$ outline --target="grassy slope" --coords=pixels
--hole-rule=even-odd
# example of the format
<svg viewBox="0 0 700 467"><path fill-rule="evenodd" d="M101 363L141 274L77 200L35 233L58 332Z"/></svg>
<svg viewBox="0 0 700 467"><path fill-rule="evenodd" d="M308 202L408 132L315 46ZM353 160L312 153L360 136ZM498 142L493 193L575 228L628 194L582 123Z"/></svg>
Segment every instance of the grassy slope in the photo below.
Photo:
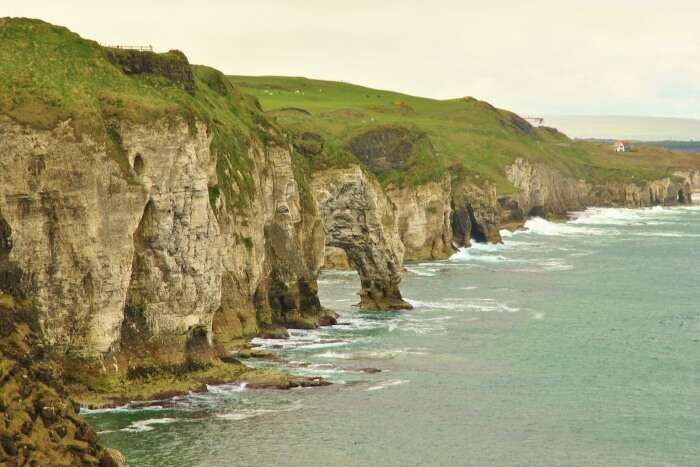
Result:
<svg viewBox="0 0 700 467"><path fill-rule="evenodd" d="M184 91L182 87L161 76L150 74L126 75L108 60L106 50L94 41L86 40L64 28L33 19L0 18L0 113L32 127L47 129L55 127L58 122L71 118L78 137L88 135L98 142L107 144L108 154L120 163L127 176L129 169L120 145L120 138L110 122L117 120L144 123L160 119L172 120L181 119L191 123L197 120L205 122L213 136L212 149L218 157L218 172L222 187L213 187L212 198L222 193L232 197L232 205L244 204L253 182L247 177L249 160L244 156L251 139L278 139L284 144L282 132L267 119L254 98L242 93L216 70L201 66L193 66L196 91L194 96ZM233 182L240 187L240 195L230 188ZM170 54L159 54L162 60L170 60Z"/></svg>
<svg viewBox="0 0 700 467"><path fill-rule="evenodd" d="M637 181L662 177L674 168L700 167L700 156L675 154L658 148L641 147L634 153L618 155L607 147L585 142L574 142L561 133L546 128L528 128L516 115L472 98L437 100L372 89L345 83L290 77L261 77L231 76L231 81L258 98L266 111L275 116L279 122L302 131L317 131L331 138L337 147L342 147L349 137L364 129L381 125L404 125L427 131L438 154L429 157L419 154L411 161L408 180L417 183L438 178L450 167L461 166L467 175L485 177L495 182L501 194L512 192L514 188L505 178L503 167L519 157L545 162L571 175L593 181L613 179ZM387 181L396 181L396 177L387 177ZM405 175L398 182L407 181Z"/></svg>

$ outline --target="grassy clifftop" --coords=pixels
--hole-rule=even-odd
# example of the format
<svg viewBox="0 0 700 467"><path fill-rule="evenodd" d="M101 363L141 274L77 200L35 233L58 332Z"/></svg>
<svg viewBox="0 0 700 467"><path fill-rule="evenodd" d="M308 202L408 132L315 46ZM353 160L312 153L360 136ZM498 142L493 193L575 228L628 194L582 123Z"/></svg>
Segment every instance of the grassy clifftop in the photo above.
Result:
<svg viewBox="0 0 700 467"><path fill-rule="evenodd" d="M447 100L428 99L344 83L292 77L262 77L230 76L231 81L259 99L264 109L281 123L304 133L317 132L329 138L336 147L350 149L360 136L367 136L385 130L387 141L391 133L424 134L429 137L428 144L409 145L407 141L390 141L383 157L396 160L397 150L404 153L403 166L392 170L389 166L378 173L384 182L419 183L440 178L449 170L471 177L483 177L496 183L500 193L506 194L514 189L505 177L504 167L520 157L537 162L544 162L570 175L595 182L609 180L641 181L663 177L675 168L700 167L700 157L677 154L651 147L639 147L634 153L616 154L608 147L585 142L573 141L563 134L551 128L534 128L519 116L470 97Z"/></svg>
<svg viewBox="0 0 700 467"><path fill-rule="evenodd" d="M252 139L266 141L273 140L286 145L284 133L264 115L254 97L243 93L217 70L203 66L191 66L182 52L172 51L161 54L105 48L62 27L52 25L39 20L20 18L0 18L0 113L28 126L44 129L54 128L59 122L70 119L78 137L89 136L97 142L106 144L110 156L123 166L128 165L123 152L116 122L146 123L160 119L183 120L192 124L197 120L206 124L212 137L212 150L218 157L219 187L213 187L213 195L225 194L237 198L232 200L233 205L244 203L252 181L247 177L249 161L245 155ZM231 190L231 183L236 183L241 190Z"/></svg>

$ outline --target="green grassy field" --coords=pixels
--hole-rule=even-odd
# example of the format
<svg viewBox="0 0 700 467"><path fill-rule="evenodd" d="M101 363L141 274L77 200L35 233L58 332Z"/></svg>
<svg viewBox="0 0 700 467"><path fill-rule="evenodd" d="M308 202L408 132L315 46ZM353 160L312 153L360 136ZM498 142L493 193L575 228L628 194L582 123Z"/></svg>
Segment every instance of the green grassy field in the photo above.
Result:
<svg viewBox="0 0 700 467"><path fill-rule="evenodd" d="M355 135L377 128L402 126L425 132L430 138L435 151L414 151L403 169L379 175L383 182L420 183L441 178L449 169L469 177L483 177L494 182L502 195L515 190L505 177L504 167L519 157L547 163L570 175L596 182L610 179L636 181L659 178L676 169L700 166L700 157L690 154L678 154L658 148L638 147L634 153L618 154L606 146L571 140L560 132L547 128L534 128L515 114L494 107L487 103L469 97L447 100L436 100L358 86L342 82L323 81L296 77L264 77L230 76L230 80L243 90L257 97L265 110L283 125L301 132L317 132L329 138L335 148L344 149ZM334 161L342 162L342 155L337 155Z"/></svg>

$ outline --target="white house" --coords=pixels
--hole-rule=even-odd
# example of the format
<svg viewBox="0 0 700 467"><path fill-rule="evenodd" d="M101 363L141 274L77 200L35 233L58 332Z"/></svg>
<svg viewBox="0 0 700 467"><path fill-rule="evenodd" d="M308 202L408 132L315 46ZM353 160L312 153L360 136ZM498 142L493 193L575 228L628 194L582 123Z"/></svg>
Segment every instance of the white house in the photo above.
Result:
<svg viewBox="0 0 700 467"><path fill-rule="evenodd" d="M613 148L615 152L627 152L631 151L631 147L630 143L618 140L613 143L612 148Z"/></svg>

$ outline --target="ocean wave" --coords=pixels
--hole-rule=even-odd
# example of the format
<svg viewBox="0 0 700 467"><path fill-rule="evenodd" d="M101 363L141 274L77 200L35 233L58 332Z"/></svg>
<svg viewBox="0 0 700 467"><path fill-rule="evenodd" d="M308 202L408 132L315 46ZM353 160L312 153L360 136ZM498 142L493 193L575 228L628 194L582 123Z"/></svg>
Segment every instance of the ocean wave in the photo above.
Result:
<svg viewBox="0 0 700 467"><path fill-rule="evenodd" d="M295 411L301 409L302 405L300 401L296 401L287 407L263 408L244 408L231 412L216 414L215 416L220 419L238 421L256 417L262 415L275 413Z"/></svg>
<svg viewBox="0 0 700 467"><path fill-rule="evenodd" d="M165 409L162 405L150 404L158 401L140 401L115 407L92 409L85 407L80 407L80 415L88 415L106 413L122 413L135 412L158 411Z"/></svg>
<svg viewBox="0 0 700 467"><path fill-rule="evenodd" d="M457 310L462 307L461 302L450 301L446 303L444 302L436 302L424 301L406 298L403 298L415 308L428 308L432 309L453 310Z"/></svg>
<svg viewBox="0 0 700 467"><path fill-rule="evenodd" d="M634 209L614 208L590 208L584 211L573 213L574 219L570 221L571 224L584 225L628 225L636 223L643 219L639 211Z"/></svg>
<svg viewBox="0 0 700 467"><path fill-rule="evenodd" d="M427 271L434 271L432 272L422 271L412 268L406 267L406 270L411 273L420 276L425 276L430 277L435 276L435 271L434 269L430 269Z"/></svg>
<svg viewBox="0 0 700 467"><path fill-rule="evenodd" d="M700 234L696 234L676 232L636 232L631 235L637 236L648 237L659 237L680 238L691 238L700 237Z"/></svg>
<svg viewBox="0 0 700 467"><path fill-rule="evenodd" d="M461 248L453 255L449 259L450 261L463 262L467 262L472 261L488 263L502 263L516 260L509 259L501 255L477 254L472 253L479 250L471 250L475 247L469 248ZM488 252L488 250L481 249L482 252Z"/></svg>
<svg viewBox="0 0 700 467"><path fill-rule="evenodd" d="M207 391L213 394L219 394L236 393L245 392L247 384L244 382L239 384L232 384L210 385L206 385Z"/></svg>
<svg viewBox="0 0 700 467"><path fill-rule="evenodd" d="M610 234L615 235L620 233L613 229L603 229L599 228L583 227L572 222L564 223L559 223L551 222L539 217L536 217L528 220L525 224L526 231L523 233L528 233L546 236L585 236Z"/></svg>
<svg viewBox="0 0 700 467"><path fill-rule="evenodd" d="M370 391L372 391L379 390L408 383L410 382L407 380L402 380L396 379L398 380L387 380L372 386L371 386L365 390Z"/></svg>
<svg viewBox="0 0 700 467"><path fill-rule="evenodd" d="M402 354L413 355L425 355L428 353L421 349L397 349L399 350L376 351L337 352L330 351L317 355L318 358L348 360L376 360L393 359Z"/></svg>
<svg viewBox="0 0 700 467"><path fill-rule="evenodd" d="M178 421L177 419L171 418L156 418L152 419L149 419L132 422L129 426L120 430L126 432L140 432L151 431L155 429L153 425L168 424Z"/></svg>
<svg viewBox="0 0 700 467"><path fill-rule="evenodd" d="M547 271L565 271L574 269L574 266L567 263L561 258L550 258L542 261L537 264L543 269Z"/></svg>
<svg viewBox="0 0 700 467"><path fill-rule="evenodd" d="M520 311L520 308L510 306L506 304L500 303L491 303L491 300L487 299L479 303L469 303L464 305L465 308L475 311L482 312L496 312L501 313L505 312L510 313L515 313Z"/></svg>

